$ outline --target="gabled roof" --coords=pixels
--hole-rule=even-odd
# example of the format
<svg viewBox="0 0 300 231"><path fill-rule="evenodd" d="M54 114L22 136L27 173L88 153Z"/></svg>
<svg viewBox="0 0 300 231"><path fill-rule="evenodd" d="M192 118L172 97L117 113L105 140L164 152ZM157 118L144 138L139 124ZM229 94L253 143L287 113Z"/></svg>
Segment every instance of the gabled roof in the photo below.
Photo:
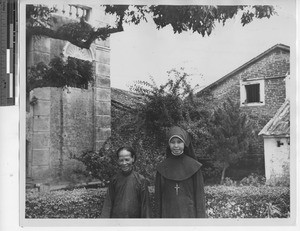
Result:
<svg viewBox="0 0 300 231"><path fill-rule="evenodd" d="M290 136L290 101L287 99L284 103L278 110L274 116L264 127L260 132L259 135L268 136Z"/></svg>
<svg viewBox="0 0 300 231"><path fill-rule="evenodd" d="M211 84L202 89L200 92L203 91L207 90L217 85L233 75L244 69L250 65L256 62L268 54L272 52L276 49L281 49L290 52L290 47L286 45L282 44L277 44L275 45L259 55L249 61L238 68L229 73Z"/></svg>

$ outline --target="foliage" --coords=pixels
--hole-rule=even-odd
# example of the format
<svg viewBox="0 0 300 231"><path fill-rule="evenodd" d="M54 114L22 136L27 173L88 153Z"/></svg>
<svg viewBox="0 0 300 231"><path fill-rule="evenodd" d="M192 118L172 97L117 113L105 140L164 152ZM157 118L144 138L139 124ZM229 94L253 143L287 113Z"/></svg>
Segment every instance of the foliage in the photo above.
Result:
<svg viewBox="0 0 300 231"><path fill-rule="evenodd" d="M277 186L282 186L289 187L290 185L290 179L289 174L284 174L281 176L272 177L270 180L269 179L267 183L270 185Z"/></svg>
<svg viewBox="0 0 300 231"><path fill-rule="evenodd" d="M191 30L200 34L203 36L207 35L209 36L214 28L216 22L222 22L223 26L227 20L234 17L239 11L243 11L241 18L241 22L243 26L251 22L255 18L261 18L265 17L269 18L274 12L274 8L271 6L255 6L251 7L243 6L205 6L187 5L185 6L151 6L150 8L153 13L153 19L156 24L158 28L162 28L168 25L171 25L175 33L180 33L183 31Z"/></svg>
<svg viewBox="0 0 300 231"><path fill-rule="evenodd" d="M214 186L205 188L206 196L207 213L209 218L264 218L268 217L285 218L289 217L290 211L290 197L289 188L285 187L271 187L263 186L259 187L249 186L238 187L232 186Z"/></svg>
<svg viewBox="0 0 300 231"><path fill-rule="evenodd" d="M80 172L86 175L90 174L95 178L100 180L106 185L108 184L112 176L116 174L118 170L117 159L116 153L117 149L123 146L131 146L136 152L137 156L137 160L134 165L135 170L141 174L149 180L152 185L155 178L156 168L157 164L162 160L162 156L159 154L163 152L158 150L158 148L153 145L153 141L151 137L147 137L141 132L132 132L128 129L121 127L128 125L126 119L126 114L128 117L128 113L124 113L120 112L113 109L112 112L114 115L112 120L119 119L123 119L121 124L112 122L112 133L110 138L106 142L100 150L96 152L90 151L85 152L80 156L75 158L83 163L86 167L85 171ZM115 129L113 127L118 125L120 127ZM115 115L116 112L118 116Z"/></svg>
<svg viewBox="0 0 300 231"><path fill-rule="evenodd" d="M105 191L101 189L75 189L71 191L62 191L42 192L30 191L26 193L26 200L25 217L28 218L95 218L100 216L101 212L101 208L103 204L103 199L105 195Z"/></svg>
<svg viewBox="0 0 300 231"><path fill-rule="evenodd" d="M257 187L264 186L266 182L266 180L264 176L259 175L255 173L252 173L248 176L243 178L242 180L238 181L232 180L231 178L227 177L224 179L223 185L228 186L252 186Z"/></svg>
<svg viewBox="0 0 300 231"><path fill-rule="evenodd" d="M249 148L248 154L244 156L243 157L243 158L236 163L231 165L226 171L226 176L229 177L234 180L239 181L247 177L251 174L260 175L258 176L263 176L265 175L265 171L264 158L263 154L256 155L251 153L251 149ZM252 144L254 143L253 141Z"/></svg>
<svg viewBox="0 0 300 231"><path fill-rule="evenodd" d="M71 57L69 57L65 60L61 57L55 57L50 61L49 65L44 64L46 63L41 62L31 67L29 67L26 80L26 89L28 93L33 89L39 87L68 87L87 88L89 83L93 83L94 77L93 65L90 61L86 61Z"/></svg>
<svg viewBox="0 0 300 231"><path fill-rule="evenodd" d="M237 182L233 180L228 177L226 177L223 182L222 185L229 186L237 186Z"/></svg>
<svg viewBox="0 0 300 231"><path fill-rule="evenodd" d="M168 72L169 79L165 84L158 86L152 78L151 83L144 81L137 81L131 88L132 91L143 96L144 100L135 106L136 114L135 123L138 130L142 130L148 136L154 137L157 145L165 145L166 139L166 130L174 125L181 126L191 134L195 140L202 141L209 135L208 131L205 129L209 114L208 109L209 102L211 102L212 97L208 94L200 98L195 97L194 91L197 86L193 87L188 83L188 74L184 72L184 69L177 70L173 69Z"/></svg>
<svg viewBox="0 0 300 231"><path fill-rule="evenodd" d="M216 167L215 168L214 162L210 159L199 159L200 163L202 163L203 164L201 168L201 169L203 176L205 185L212 185L220 183L219 178L219 177L221 174L221 169Z"/></svg>
<svg viewBox="0 0 300 231"><path fill-rule="evenodd" d="M289 188L285 187L269 187L265 186L261 187L245 186L241 187L217 186L205 186L206 202L206 209L208 218L284 218L289 217L290 211L290 197ZM26 218L99 218L104 199L106 194L105 189L77 189L70 191L62 191L42 192L30 191L26 193L26 203L25 214ZM150 197L150 203L153 211L154 207L154 187L149 187Z"/></svg>
<svg viewBox="0 0 300 231"><path fill-rule="evenodd" d="M240 185L244 185L245 187L245 185L254 186L261 186L265 184L266 180L264 176L262 176L252 173L254 174L251 174L247 177L243 178L240 182Z"/></svg>
<svg viewBox="0 0 300 231"><path fill-rule="evenodd" d="M55 18L50 14L57 12L57 9L54 7L50 7L43 5L40 4L36 5L32 5L28 4L26 10L26 19L27 19L26 23L27 27L31 27L40 26L48 28L54 23L56 23L56 22Z"/></svg>
<svg viewBox="0 0 300 231"><path fill-rule="evenodd" d="M98 179L102 182L103 186L109 185L108 184L110 179L117 171L117 165L114 158L110 155L107 154L104 150L105 149L101 149L99 152L89 151L84 152L83 154L78 157L73 157L76 159L82 162L86 167L87 168L80 170L82 171L77 171L78 174L82 174L87 176L90 175L94 178Z"/></svg>
<svg viewBox="0 0 300 231"><path fill-rule="evenodd" d="M149 6L137 5L105 5L105 12L116 16L116 27L107 26L96 28L90 27L83 17L77 22L73 22L62 25L58 25L51 18L51 13L57 10L54 8L49 8L44 5L27 5L26 14L27 35L31 35L46 36L52 38L60 39L68 41L79 47L88 49L93 41L100 38L104 40L113 33L123 31L123 23L131 23L138 24L142 21L152 18L158 29L164 28L169 25L172 26L174 33L179 33L190 30L205 36L209 36L214 28L216 23L220 22L224 25L227 20L239 15L243 26L249 23L255 18L268 18L276 13L274 7L266 5L262 6L245 6L241 5L231 6L219 5L221 6L197 5L186 5L182 6L170 5L153 5Z"/></svg>
<svg viewBox="0 0 300 231"><path fill-rule="evenodd" d="M215 165L220 167L222 170L221 183L223 183L224 178L226 169L232 164L236 163L239 160L247 153L249 149L249 145L253 136L252 129L251 130L252 125L249 121L246 114L241 111L239 104L234 102L228 98L223 104L222 107L217 108L214 112L212 120L212 125L210 130L212 135L212 140L210 150L215 160Z"/></svg>
<svg viewBox="0 0 300 231"><path fill-rule="evenodd" d="M197 150L198 155L205 151L206 146L205 137L208 136L205 129L209 114L206 109L209 102L210 96L196 99L193 93L193 89L187 81L188 75L182 71L171 70L169 73L169 79L166 84L159 86L152 79L152 83L139 81L131 88L138 95L140 100L133 104L132 109L121 110L118 108L112 107L111 115L112 119L111 130L111 136L105 145L98 152L85 152L77 159L84 163L86 167L86 171L91 173L94 177L106 183L117 171L116 156L116 151L119 147L126 146L131 146L137 153L138 157L135 165L135 169L149 180L151 184L154 184L157 164L163 160L166 147L166 130L173 125L179 125L187 129L200 144Z"/></svg>

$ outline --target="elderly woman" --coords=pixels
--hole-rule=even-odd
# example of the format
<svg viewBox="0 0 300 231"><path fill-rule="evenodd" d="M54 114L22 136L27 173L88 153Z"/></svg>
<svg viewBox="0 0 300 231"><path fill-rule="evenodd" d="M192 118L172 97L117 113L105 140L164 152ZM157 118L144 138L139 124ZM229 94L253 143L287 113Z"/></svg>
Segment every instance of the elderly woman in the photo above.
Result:
<svg viewBox="0 0 300 231"><path fill-rule="evenodd" d="M169 132L168 139L168 146L166 150L166 158L162 163L158 165L157 169L155 187L156 217L161 218L206 218L205 205L205 199L203 177L201 171L202 164L196 160L191 141L191 138L186 131L179 127L172 127Z"/></svg>
<svg viewBox="0 0 300 231"><path fill-rule="evenodd" d="M149 196L148 187L148 183L146 179L140 174L134 171L134 164L136 160L136 154L134 150L130 147L121 147L116 151L119 166L121 171L113 177L108 188L107 194L104 203L101 215L101 218L149 218L150 216Z"/></svg>

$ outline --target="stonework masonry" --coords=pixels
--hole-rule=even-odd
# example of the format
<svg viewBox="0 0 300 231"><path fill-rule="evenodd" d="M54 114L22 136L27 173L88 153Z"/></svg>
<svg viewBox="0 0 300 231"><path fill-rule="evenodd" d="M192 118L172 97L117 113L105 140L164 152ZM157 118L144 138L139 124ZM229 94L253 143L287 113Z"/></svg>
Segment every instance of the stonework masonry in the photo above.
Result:
<svg viewBox="0 0 300 231"><path fill-rule="evenodd" d="M240 103L240 79L245 81L250 80L263 79L265 82L265 104L258 106L245 106L241 107L244 112L246 112L257 126L258 132L262 129L267 122L273 117L279 108L284 102L286 97L285 78L290 69L290 57L289 52L284 49L276 48L251 64L229 76L219 83L214 85L210 88L213 95L216 100L217 105L219 105L228 97L234 101ZM263 154L263 138L259 137L256 146L255 154Z"/></svg>
<svg viewBox="0 0 300 231"><path fill-rule="evenodd" d="M92 61L94 66L95 78L94 84L87 89L67 88L53 88L47 87L34 89L30 93L28 102L34 102L28 106L29 110L26 116L26 137L27 141L26 156L26 168L27 178L30 178L33 182L42 183L58 184L69 180L69 175L78 167L82 164L72 158L81 154L85 151L99 150L111 133L111 108L110 103L111 99L110 80L110 45L109 38L104 41L99 40L92 44L93 48L88 53L94 54L88 59ZM53 57L62 55L68 43L65 41L42 37L41 39L31 38L27 44L27 66L31 66L41 61L47 64ZM109 17L104 15L101 10L93 8L94 14L99 14L103 25L109 21ZM61 16L57 16L58 22L62 24L70 21L70 19Z"/></svg>

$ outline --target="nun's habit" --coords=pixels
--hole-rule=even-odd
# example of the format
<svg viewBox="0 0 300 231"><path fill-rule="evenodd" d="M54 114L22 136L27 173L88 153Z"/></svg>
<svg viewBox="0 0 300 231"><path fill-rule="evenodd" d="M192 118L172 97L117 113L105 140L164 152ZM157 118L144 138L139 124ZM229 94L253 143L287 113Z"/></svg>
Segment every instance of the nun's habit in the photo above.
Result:
<svg viewBox="0 0 300 231"><path fill-rule="evenodd" d="M178 137L184 142L185 146L183 154L175 156L171 153L169 145L166 152L166 158L162 163L158 165L157 170L155 186L156 217L161 218L206 218L205 205L205 199L203 177L201 171L202 164L195 160L195 156L189 134L179 127L171 127L168 137L169 142L174 137Z"/></svg>

